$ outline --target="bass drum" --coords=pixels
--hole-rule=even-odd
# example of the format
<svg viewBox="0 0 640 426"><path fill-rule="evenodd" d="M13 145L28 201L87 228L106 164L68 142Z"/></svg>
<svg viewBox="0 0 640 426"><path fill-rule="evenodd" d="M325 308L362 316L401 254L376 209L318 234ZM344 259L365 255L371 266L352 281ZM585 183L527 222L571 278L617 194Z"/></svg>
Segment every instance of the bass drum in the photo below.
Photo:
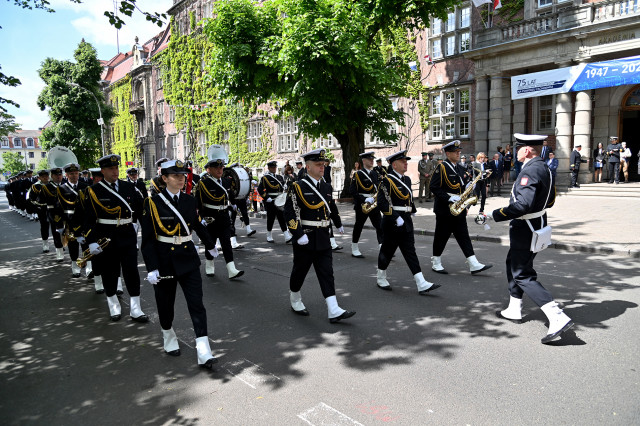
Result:
<svg viewBox="0 0 640 426"><path fill-rule="evenodd" d="M231 178L232 181L231 188L235 194L235 199L243 199L247 197L249 193L250 189L250 177L246 170L242 167L237 166L230 168L225 168L223 176Z"/></svg>

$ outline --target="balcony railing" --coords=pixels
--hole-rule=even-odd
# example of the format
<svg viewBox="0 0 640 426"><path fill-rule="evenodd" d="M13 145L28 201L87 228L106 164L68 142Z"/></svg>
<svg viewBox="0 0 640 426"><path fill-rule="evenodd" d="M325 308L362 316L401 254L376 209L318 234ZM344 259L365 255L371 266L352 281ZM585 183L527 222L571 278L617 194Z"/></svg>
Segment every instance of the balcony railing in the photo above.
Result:
<svg viewBox="0 0 640 426"><path fill-rule="evenodd" d="M560 30L565 30L599 23L605 21L624 18L635 15L640 17L640 0L615 0L581 5L564 9L559 11L509 25L481 30L476 33L474 49L483 48L510 41L542 35Z"/></svg>
<svg viewBox="0 0 640 426"><path fill-rule="evenodd" d="M131 101L129 104L129 109L130 113L143 112L144 112L144 100L139 100L135 101Z"/></svg>

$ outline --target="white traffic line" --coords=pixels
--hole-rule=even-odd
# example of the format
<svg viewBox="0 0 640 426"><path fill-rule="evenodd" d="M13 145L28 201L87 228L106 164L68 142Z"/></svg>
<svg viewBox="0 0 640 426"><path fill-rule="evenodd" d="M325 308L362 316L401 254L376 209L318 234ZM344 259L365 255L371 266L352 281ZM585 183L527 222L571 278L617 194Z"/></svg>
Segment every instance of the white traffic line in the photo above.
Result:
<svg viewBox="0 0 640 426"><path fill-rule="evenodd" d="M225 363L223 367L231 374L238 379L250 387L254 389L261 385L270 383L281 380L280 378L266 371L259 366L246 359L241 359Z"/></svg>
<svg viewBox="0 0 640 426"><path fill-rule="evenodd" d="M322 402L317 405L304 412L297 415L300 419L313 426L328 425L335 425L337 426L342 425L349 426L357 425L364 426L358 422L326 404Z"/></svg>

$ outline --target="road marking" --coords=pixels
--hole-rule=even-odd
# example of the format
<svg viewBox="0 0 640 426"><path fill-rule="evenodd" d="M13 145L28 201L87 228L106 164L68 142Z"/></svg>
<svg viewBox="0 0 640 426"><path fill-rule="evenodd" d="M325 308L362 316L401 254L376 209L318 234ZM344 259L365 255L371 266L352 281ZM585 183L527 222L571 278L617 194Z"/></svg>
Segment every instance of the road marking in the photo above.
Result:
<svg viewBox="0 0 640 426"><path fill-rule="evenodd" d="M358 425L363 426L362 424L352 419L344 414L322 402L317 405L304 412L297 415L300 419L313 426L320 425Z"/></svg>
<svg viewBox="0 0 640 426"><path fill-rule="evenodd" d="M253 389L257 389L258 386L265 384L271 384L275 381L280 381L280 378L266 371L259 366L246 359L238 359L240 360L225 363L224 367L229 373Z"/></svg>

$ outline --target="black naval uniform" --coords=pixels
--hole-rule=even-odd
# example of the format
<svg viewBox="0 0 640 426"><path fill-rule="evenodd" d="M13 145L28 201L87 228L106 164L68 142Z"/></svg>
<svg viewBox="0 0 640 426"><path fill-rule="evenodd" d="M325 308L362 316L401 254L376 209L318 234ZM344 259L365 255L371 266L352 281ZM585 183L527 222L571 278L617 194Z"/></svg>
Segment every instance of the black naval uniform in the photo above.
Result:
<svg viewBox="0 0 640 426"><path fill-rule="evenodd" d="M39 199L40 203L45 204L47 209L48 221L50 225L55 248L59 249L63 247L61 236L61 234L56 230L64 228L63 217L63 212L57 195L58 193L58 185L50 181L50 182L42 186Z"/></svg>
<svg viewBox="0 0 640 426"><path fill-rule="evenodd" d="M297 175L297 179L298 181L305 177L307 174L307 172L306 167L303 167L298 171Z"/></svg>
<svg viewBox="0 0 640 426"><path fill-rule="evenodd" d="M275 198L279 195L284 192L284 178L279 175L267 172L262 177L258 186L258 191L264 202L267 214L267 231L272 231L273 225L276 217L283 233L287 228L284 217L283 212L275 206ZM265 201L269 198L271 198L271 202Z"/></svg>
<svg viewBox="0 0 640 426"><path fill-rule="evenodd" d="M223 176L220 183L210 175L206 174L202 178L196 187L195 194L198 212L207 224L206 228L212 240L219 239L222 248L224 259L227 264L234 260L233 252L230 239L231 235L231 223L228 208L229 210L230 201L235 194L231 190L231 179ZM205 258L208 260L213 260L213 256L207 251L205 251Z"/></svg>
<svg viewBox="0 0 640 426"><path fill-rule="evenodd" d="M290 278L290 291L299 292L310 268L313 264L321 289L324 299L335 295L335 289L329 228L332 220L337 228L342 226L338 209L332 197L332 186L322 180L316 184L310 176L306 175L303 179L293 184L288 194L284 210L284 216L289 229L293 237L293 267ZM306 234L310 243L301 246L297 240ZM329 204L328 207L309 185L315 188Z"/></svg>
<svg viewBox="0 0 640 426"><path fill-rule="evenodd" d="M570 187L579 187L578 181L578 177L581 163L586 163L587 161L582 158L579 151L574 149L570 156L570 160L571 180Z"/></svg>
<svg viewBox="0 0 640 426"><path fill-rule="evenodd" d="M118 180L113 184L103 180L87 189L87 199L85 203L84 222L85 236L87 244L96 243L102 238L106 237L111 239L110 243L94 258L100 263L100 270L106 295L110 297L116 294L118 278L121 270L124 281L130 296L135 297L140 295L140 279L137 267L137 236L133 225L141 214L143 197L132 183L122 180ZM107 186L125 200L128 206L107 188ZM113 188L115 184L117 189Z"/></svg>
<svg viewBox="0 0 640 426"><path fill-rule="evenodd" d="M620 152L624 151L620 143L615 144L611 143L607 146L606 150L609 156L608 158L609 172L609 184L614 182L619 183L620 159Z"/></svg>
<svg viewBox="0 0 640 426"><path fill-rule="evenodd" d="M241 198L233 199L231 203L237 207L231 211L230 216L231 236L236 236L236 231L235 222L239 211L240 213L241 219L245 227L250 225L247 203L248 193L247 196Z"/></svg>
<svg viewBox="0 0 640 426"><path fill-rule="evenodd" d="M522 299L524 292L540 307L552 301L553 297L542 285L537 279L537 274L533 267L533 262L536 256L530 249L532 237L532 232L525 219L518 219L524 215L540 212L554 205L556 193L555 188L555 183L544 160L539 157L534 157L523 166L513 187L509 206L492 211L493 219L497 222L511 220L509 229L510 247L506 261L506 268L510 294L517 299ZM542 216L529 220L534 229L538 230L547 225L547 216L545 212ZM551 191L549 196L550 184Z"/></svg>
<svg viewBox="0 0 640 426"><path fill-rule="evenodd" d="M33 180L33 176L32 178L25 177L22 182L22 196L24 200L24 207L27 214L30 215L36 213L35 207L29 200L28 195L30 190L32 186L37 180Z"/></svg>
<svg viewBox="0 0 640 426"><path fill-rule="evenodd" d="M148 196L148 192L145 184L143 179L139 177L136 181L132 181L129 177L127 177L127 181L134 184L135 186L140 192L143 197L145 200Z"/></svg>
<svg viewBox="0 0 640 426"><path fill-rule="evenodd" d="M162 179L161 176L157 176L150 180L150 191L152 196L157 194L161 192L162 190L166 188L166 185Z"/></svg>
<svg viewBox="0 0 640 426"><path fill-rule="evenodd" d="M369 171L364 169L356 171L350 185L350 192L354 200L354 208L356 218L352 238L353 244L358 242L365 223L368 217L376 230L377 241L381 245L383 241L383 236L381 224L381 218L379 206L373 209L370 213L366 214L362 211L362 206L367 198L373 197L375 199L380 180L377 173L373 170Z"/></svg>
<svg viewBox="0 0 640 426"><path fill-rule="evenodd" d="M6 186L5 184L4 190L8 201L9 206L15 206L15 202L12 194L11 189L13 182L9 182Z"/></svg>
<svg viewBox="0 0 640 426"><path fill-rule="evenodd" d="M171 330L174 317L174 309L177 284L181 286L192 321L196 337L207 336L206 310L203 303L202 280L200 272L200 258L191 237L192 231L195 231L207 250L213 249L215 245L201 221L196 209L196 201L194 197L183 192L179 194L176 204L172 195L165 189L161 193L180 214L189 229L185 229L177 215L158 194L144 200L144 209L141 217L142 235L141 250L146 267L149 272L157 270L161 277L172 277L161 279L159 283L153 286L157 305L160 324L163 330Z"/></svg>
<svg viewBox="0 0 640 426"><path fill-rule="evenodd" d="M415 249L414 229L411 214L417 212L411 191L411 179L407 176L401 176L391 169L381 181L377 199L379 208L382 213L382 225L383 239L378 258L378 269L383 270L387 269L395 252L399 248L413 275L421 272L418 258ZM397 226L397 217L402 217L404 222L402 226Z"/></svg>
<svg viewBox="0 0 640 426"><path fill-rule="evenodd" d="M466 208L458 217L451 214L449 207L449 198L453 195L460 195L464 192L466 183L463 177L467 170L462 166L458 164L453 164L447 159L436 167L435 171L430 183L430 188L435 197L434 212L436 215L436 223L433 246L433 256L441 256L452 233L456 239L466 258L475 255L470 237L466 220L467 212Z"/></svg>
<svg viewBox="0 0 640 426"><path fill-rule="evenodd" d="M40 225L41 239L44 241L48 240L49 236L49 223L47 217L46 204L41 202L40 200L42 196L41 193L44 186L40 180L32 185L31 190L29 194L29 200L33 206L37 214Z"/></svg>
<svg viewBox="0 0 640 426"><path fill-rule="evenodd" d="M80 237L83 231L84 222L83 217L82 204L81 200L84 196L83 190L88 186L83 182L79 180L76 186L68 182L59 186L57 192L59 203L62 209L64 219L70 233L76 237ZM67 245L69 250L70 259L75 262L78 258L80 245L76 239L68 241ZM85 243L84 249L87 248Z"/></svg>
<svg viewBox="0 0 640 426"><path fill-rule="evenodd" d="M381 180L386 176L387 172L387 171L384 166L380 165L378 166L376 166L372 169L378 174L379 180Z"/></svg>

